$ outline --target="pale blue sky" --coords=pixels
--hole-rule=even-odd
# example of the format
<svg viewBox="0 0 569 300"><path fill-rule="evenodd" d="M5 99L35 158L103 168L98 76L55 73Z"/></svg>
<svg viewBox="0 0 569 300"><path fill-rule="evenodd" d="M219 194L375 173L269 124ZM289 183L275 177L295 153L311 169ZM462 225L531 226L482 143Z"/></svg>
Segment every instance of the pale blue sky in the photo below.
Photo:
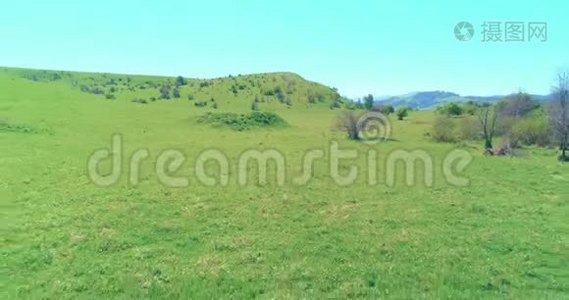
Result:
<svg viewBox="0 0 569 300"><path fill-rule="evenodd" d="M521 88L531 93L547 93L558 70L569 65L569 0L526 1L311 1L303 0L281 1L258 0L156 1L85 1L75 0L23 1L4 1L0 10L0 65L52 69L200 77L216 77L230 74L284 71L296 72L306 78L336 87L345 95L359 97L365 94L390 95L422 90L447 90L464 94L488 95L509 93ZM484 21L548 21L548 41L487 43L481 42L481 26ZM453 28L460 21L470 21L476 29L475 37L467 43L455 40Z"/></svg>

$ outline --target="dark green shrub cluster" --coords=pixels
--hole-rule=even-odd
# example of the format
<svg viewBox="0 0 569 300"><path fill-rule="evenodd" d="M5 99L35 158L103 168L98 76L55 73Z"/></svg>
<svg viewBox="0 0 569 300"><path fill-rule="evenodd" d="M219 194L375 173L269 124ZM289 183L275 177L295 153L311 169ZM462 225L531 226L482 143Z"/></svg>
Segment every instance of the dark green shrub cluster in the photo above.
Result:
<svg viewBox="0 0 569 300"><path fill-rule="evenodd" d="M175 98L179 98L181 97L179 87L178 89L177 87L173 89L172 92L172 96Z"/></svg>
<svg viewBox="0 0 569 300"><path fill-rule="evenodd" d="M11 124L5 121L1 120L0 121L0 132L22 133L36 133L37 131L33 128L25 125L17 124Z"/></svg>
<svg viewBox="0 0 569 300"><path fill-rule="evenodd" d="M436 108L437 112L444 115L451 116L459 116L463 114L464 113L464 109L459 104L452 102L440 106Z"/></svg>
<svg viewBox="0 0 569 300"><path fill-rule="evenodd" d="M445 116L436 116L433 125L433 129L431 133L434 140L440 142L454 142L457 140L456 129L456 124L453 119L449 118Z"/></svg>
<svg viewBox="0 0 569 300"><path fill-rule="evenodd" d="M273 113L254 111L248 114L224 113L208 113L198 119L198 122L204 124L211 124L215 126L228 127L234 130L241 131L248 130L257 127L268 127L286 124L286 122L279 116Z"/></svg>
<svg viewBox="0 0 569 300"><path fill-rule="evenodd" d="M88 85L84 84L83 83L80 87L80 90L83 92L97 95L101 95L105 93L106 92L102 89L98 87L89 87Z"/></svg>
<svg viewBox="0 0 569 300"><path fill-rule="evenodd" d="M160 95L160 99L164 99L166 100L170 99L170 87L168 86L162 86L159 91Z"/></svg>
<svg viewBox="0 0 569 300"><path fill-rule="evenodd" d="M205 88L213 85L213 82L207 81L202 81L201 83L200 81L199 87L201 88Z"/></svg>
<svg viewBox="0 0 569 300"><path fill-rule="evenodd" d="M131 102L136 103L142 104L146 104L149 102L145 99L141 99L137 98L136 99L132 99Z"/></svg>
<svg viewBox="0 0 569 300"><path fill-rule="evenodd" d="M22 75L23 78L33 81L40 82L44 82L57 81L62 79L65 74L65 72L57 71L24 71Z"/></svg>

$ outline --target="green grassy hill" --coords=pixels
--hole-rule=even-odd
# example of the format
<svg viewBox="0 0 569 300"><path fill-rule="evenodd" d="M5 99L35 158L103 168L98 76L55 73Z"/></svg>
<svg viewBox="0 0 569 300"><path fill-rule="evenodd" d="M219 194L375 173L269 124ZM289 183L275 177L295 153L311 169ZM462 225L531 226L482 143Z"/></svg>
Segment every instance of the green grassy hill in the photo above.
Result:
<svg viewBox="0 0 569 300"><path fill-rule="evenodd" d="M160 87L170 85L171 94L177 78L37 71L0 68L0 199L2 208L0 289L4 299L25 298L353 298L564 299L569 293L569 173L566 166L556 161L556 149L528 148L518 157L485 157L481 143L440 144L428 138L434 115L432 111L413 112L403 122L390 117L392 132L390 141L374 144L350 141L343 132L332 130L340 110L328 109L337 92L291 74L276 73L207 80L188 79L180 88L180 99L160 100ZM286 157L286 183L280 186L274 178L275 165L269 165L267 184L238 184L238 158L248 150L274 150ZM270 111L281 117L288 125L244 131L199 124L198 119L207 112L250 112L255 97L259 97L261 111ZM98 149L109 149L114 134L122 136L121 175L118 182L108 187L97 186L88 176L88 160ZM407 186L403 164L397 165L394 186L387 185L388 156L397 151L423 150L433 160L433 186L426 186L419 164L416 183ZM228 185L207 186L198 180L194 167L201 152L210 148L224 153L229 162ZM162 152L174 149L181 152L187 160L169 175L188 179L189 187L170 188L161 182L156 167ZM460 175L469 179L469 184L461 187L447 183L442 161L456 149L467 152L474 159ZM339 163L340 174L346 175L353 166L359 169L354 184L338 185L330 175L329 150L333 142L359 156ZM306 152L324 150L324 157L315 163L308 183L296 184L294 179L301 175ZM149 156L140 162L139 184L129 182L132 157L143 148ZM377 172L369 172L369 151L377 153ZM270 93L280 86L292 107ZM221 173L217 164L206 164L205 170L210 176ZM100 165L101 172L111 171L110 160ZM369 184L370 173L377 176L377 183ZM209 103L205 108L194 105L200 100ZM215 110L210 103L212 97L219 107Z"/></svg>
<svg viewBox="0 0 569 300"><path fill-rule="evenodd" d="M213 79L191 79L172 77L137 76L113 74L94 74L73 72L34 70L7 68L0 68L0 75L12 78L21 78L40 83L54 83L66 85L73 89L103 97L109 100L130 101L141 104L170 100L191 101L196 105L203 103L205 107L214 107L230 109L249 110L253 101L257 101L260 109L266 106L271 107L278 105L293 107L329 106L335 101L343 101L336 91L321 84L308 81L296 74L290 73L274 73L232 76Z"/></svg>

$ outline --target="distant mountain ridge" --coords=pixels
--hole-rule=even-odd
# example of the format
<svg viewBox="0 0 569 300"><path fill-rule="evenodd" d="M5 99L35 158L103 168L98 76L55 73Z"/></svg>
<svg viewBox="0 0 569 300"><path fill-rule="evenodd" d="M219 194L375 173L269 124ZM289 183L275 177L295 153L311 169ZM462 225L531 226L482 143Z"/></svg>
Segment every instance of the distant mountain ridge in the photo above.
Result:
<svg viewBox="0 0 569 300"><path fill-rule="evenodd" d="M434 108L442 104L451 102L464 103L469 101L480 102L495 102L508 96L509 95L481 96L462 96L456 93L445 91L421 91L398 96L382 97L376 98L382 100L375 101L376 105L393 105L394 107L407 106L416 109L429 109ZM542 102L549 100L549 95L530 95L535 99Z"/></svg>

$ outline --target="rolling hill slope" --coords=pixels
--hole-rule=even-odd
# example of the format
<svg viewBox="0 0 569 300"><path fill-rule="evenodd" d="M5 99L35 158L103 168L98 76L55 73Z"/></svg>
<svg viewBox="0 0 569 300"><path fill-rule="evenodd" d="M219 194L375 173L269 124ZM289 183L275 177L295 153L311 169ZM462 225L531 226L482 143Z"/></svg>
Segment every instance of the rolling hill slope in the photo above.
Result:
<svg viewBox="0 0 569 300"><path fill-rule="evenodd" d="M86 93L103 97L109 100L130 101L140 104L147 104L157 101L193 101L199 107L229 108L239 110L250 109L253 101L258 102L259 107L268 106L306 107L323 105L328 106L335 101L342 102L341 96L335 90L321 84L309 81L294 73L272 73L230 76L221 78L209 79L188 79L181 77L165 77L88 73L57 71L34 70L13 68L0 68L0 76L5 76L13 78L22 78L36 82L54 82L66 85Z"/></svg>

